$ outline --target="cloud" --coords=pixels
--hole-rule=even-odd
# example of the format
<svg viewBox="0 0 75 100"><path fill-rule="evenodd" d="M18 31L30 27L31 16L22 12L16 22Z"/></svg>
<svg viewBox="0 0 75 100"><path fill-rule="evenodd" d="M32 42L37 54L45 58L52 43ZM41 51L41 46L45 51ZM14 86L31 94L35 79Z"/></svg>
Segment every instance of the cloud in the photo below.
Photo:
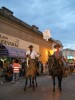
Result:
<svg viewBox="0 0 75 100"><path fill-rule="evenodd" d="M39 30L43 31L42 32L46 29L50 29L51 31L52 37L55 39L59 40L64 44L66 44L66 41L68 41L67 45L72 45L73 42L75 45L75 37L74 39L75 33L74 34L75 30L75 0L1 0L0 7L3 6L5 6L14 12L14 16L15 16L31 25L33 25L33 24L37 26L38 28L39 26Z"/></svg>

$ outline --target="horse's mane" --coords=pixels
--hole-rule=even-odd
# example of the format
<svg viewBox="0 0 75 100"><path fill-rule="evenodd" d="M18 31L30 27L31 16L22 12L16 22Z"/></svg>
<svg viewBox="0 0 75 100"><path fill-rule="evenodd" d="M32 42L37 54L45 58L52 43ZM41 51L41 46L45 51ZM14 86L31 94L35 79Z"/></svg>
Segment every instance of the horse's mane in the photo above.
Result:
<svg viewBox="0 0 75 100"><path fill-rule="evenodd" d="M50 67L55 68L56 69L61 68L61 67L58 60L56 59L54 55L53 55L49 56L48 62L49 66ZM52 57L53 61L51 64L50 61L51 59L50 58Z"/></svg>

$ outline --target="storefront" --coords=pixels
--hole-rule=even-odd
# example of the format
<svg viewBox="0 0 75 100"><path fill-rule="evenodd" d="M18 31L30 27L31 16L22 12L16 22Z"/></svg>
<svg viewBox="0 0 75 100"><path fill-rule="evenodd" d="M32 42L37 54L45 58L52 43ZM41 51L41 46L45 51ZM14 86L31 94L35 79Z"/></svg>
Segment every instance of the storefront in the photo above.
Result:
<svg viewBox="0 0 75 100"><path fill-rule="evenodd" d="M4 45L0 43L0 59L9 60L11 60L13 58L25 58L26 52L25 50L18 48L7 46Z"/></svg>

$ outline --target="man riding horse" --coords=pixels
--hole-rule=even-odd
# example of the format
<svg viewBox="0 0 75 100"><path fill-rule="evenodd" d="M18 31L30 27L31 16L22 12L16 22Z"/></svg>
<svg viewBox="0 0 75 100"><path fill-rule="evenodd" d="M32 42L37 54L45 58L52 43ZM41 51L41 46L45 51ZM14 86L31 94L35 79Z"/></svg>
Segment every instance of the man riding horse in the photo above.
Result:
<svg viewBox="0 0 75 100"><path fill-rule="evenodd" d="M31 57L31 59L35 60L36 57L40 57L39 56L35 50L33 50L33 46L31 44L28 48L30 49L26 52L26 55L30 55Z"/></svg>
<svg viewBox="0 0 75 100"><path fill-rule="evenodd" d="M30 88L31 86L32 85L33 85L33 91L35 89L34 84L34 79L36 83L36 87L37 85L36 75L37 69L37 64L38 60L37 62L36 57L40 57L39 56L35 50L33 50L33 46L31 44L28 48L30 49L26 52L26 57L27 55L26 60L26 72L25 77L26 79L25 84L24 91L26 91L26 87L28 82L27 82L29 77L30 81ZM31 82L32 80L32 83Z"/></svg>
<svg viewBox="0 0 75 100"><path fill-rule="evenodd" d="M60 45L56 45L53 47L57 50L53 53L55 54L53 54L57 61L59 63L63 70L63 72L66 66L67 66L66 63L65 59L61 50L60 49ZM62 73L65 74L65 72ZM63 76L64 76L64 75L63 74Z"/></svg>
<svg viewBox="0 0 75 100"><path fill-rule="evenodd" d="M53 55L54 55L57 60L58 60L61 65L62 62L64 67L66 65L64 57L62 51L60 51L60 45L55 45L54 47L56 50Z"/></svg>
<svg viewBox="0 0 75 100"><path fill-rule="evenodd" d="M64 58L62 53L63 52L59 50L60 46L59 45L55 45L54 47L56 50L53 55L50 55L49 53L48 62L49 72L52 77L53 81L53 92L55 92L55 77L57 77L58 81L58 87L60 91L62 91L61 84L64 71L63 73L63 70L65 65L64 61L65 63Z"/></svg>
<svg viewBox="0 0 75 100"><path fill-rule="evenodd" d="M36 70L38 70L38 60L37 60L40 55L34 50L33 51L33 46L31 44L28 48L30 49L26 52L26 55L30 55L31 58L34 62L35 60L36 66Z"/></svg>

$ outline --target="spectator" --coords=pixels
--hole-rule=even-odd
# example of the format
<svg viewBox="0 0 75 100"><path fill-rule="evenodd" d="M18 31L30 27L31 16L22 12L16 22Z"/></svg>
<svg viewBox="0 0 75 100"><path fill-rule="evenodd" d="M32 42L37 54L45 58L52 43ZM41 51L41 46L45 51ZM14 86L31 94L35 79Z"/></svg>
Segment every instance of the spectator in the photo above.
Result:
<svg viewBox="0 0 75 100"><path fill-rule="evenodd" d="M20 66L18 59L17 61L16 59L14 63L13 61L13 81L11 82L18 81L19 80L19 76L20 72L19 72L21 67Z"/></svg>
<svg viewBox="0 0 75 100"><path fill-rule="evenodd" d="M48 62L46 60L45 67L46 73L48 70Z"/></svg>
<svg viewBox="0 0 75 100"><path fill-rule="evenodd" d="M12 76L13 74L11 70L10 69L6 69L8 70L5 72L5 80L8 82L12 81Z"/></svg>
<svg viewBox="0 0 75 100"><path fill-rule="evenodd" d="M3 63L0 59L0 77L4 76L3 75Z"/></svg>

